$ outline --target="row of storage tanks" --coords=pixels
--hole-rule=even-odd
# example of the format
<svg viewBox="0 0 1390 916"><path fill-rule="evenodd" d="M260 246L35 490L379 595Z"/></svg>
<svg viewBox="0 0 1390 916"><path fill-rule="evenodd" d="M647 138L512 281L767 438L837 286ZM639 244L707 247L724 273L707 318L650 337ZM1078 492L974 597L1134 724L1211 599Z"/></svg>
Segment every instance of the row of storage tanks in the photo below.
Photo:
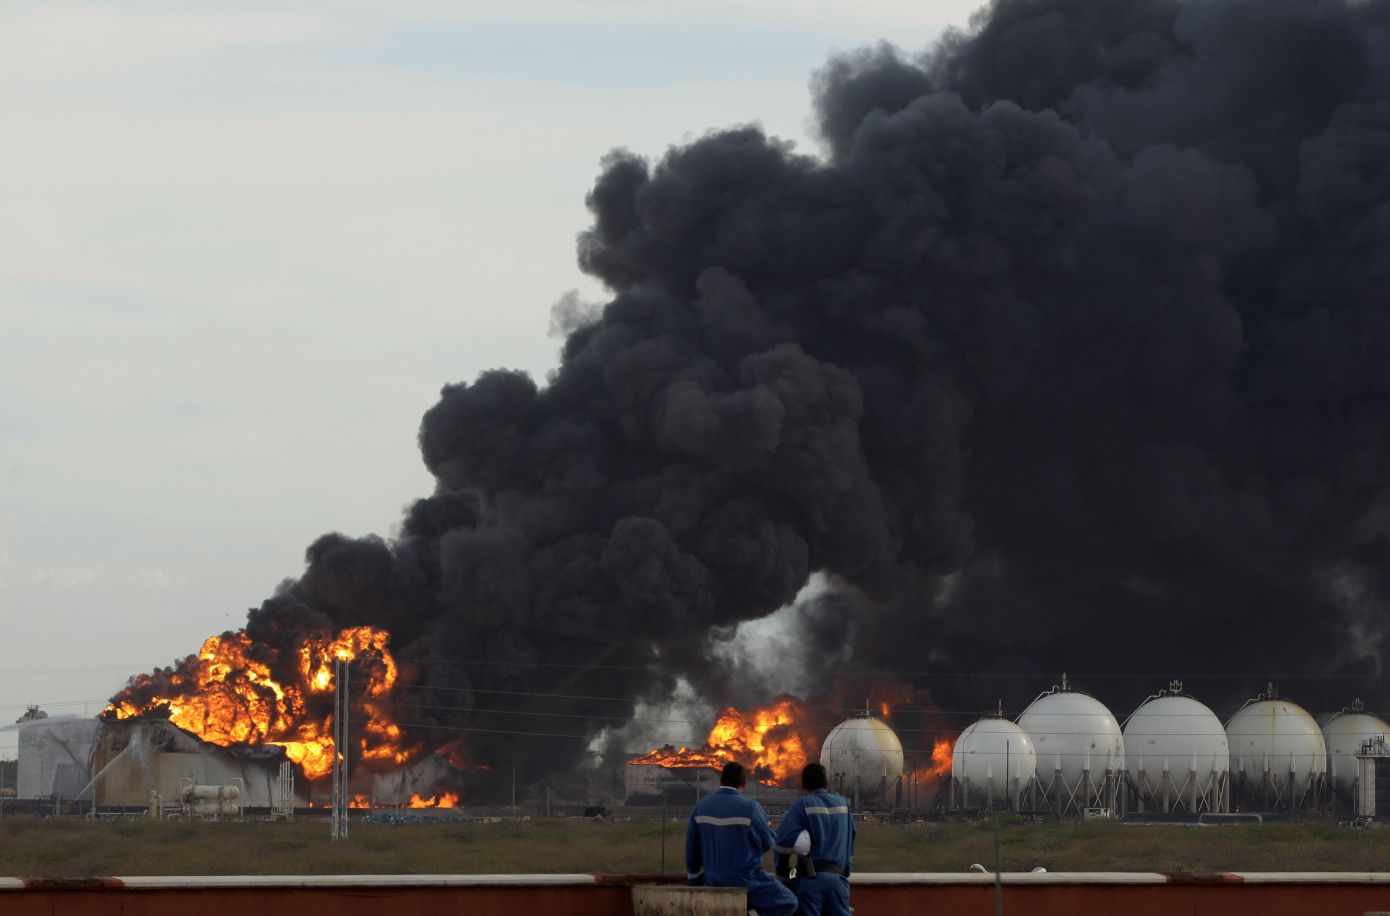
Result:
<svg viewBox="0 0 1390 916"><path fill-rule="evenodd" d="M1246 703L1225 725L1208 706L1183 693L1179 681L1144 702L1121 726L1109 709L1092 696L1070 689L1064 678L1063 685L1038 697L1014 722L1000 716L982 718L965 729L954 743L952 766L953 803L960 807L991 807L1004 801L1015 807L1022 793L1037 789L1062 808L1105 804L1106 793L1126 775L1141 801L1152 808L1221 811L1230 809L1232 782L1249 799L1245 804L1292 808L1327 784L1343 795L1352 793L1359 770L1357 756L1366 744L1390 735L1390 723L1361 709L1359 702L1319 723L1305 709L1270 692Z"/></svg>

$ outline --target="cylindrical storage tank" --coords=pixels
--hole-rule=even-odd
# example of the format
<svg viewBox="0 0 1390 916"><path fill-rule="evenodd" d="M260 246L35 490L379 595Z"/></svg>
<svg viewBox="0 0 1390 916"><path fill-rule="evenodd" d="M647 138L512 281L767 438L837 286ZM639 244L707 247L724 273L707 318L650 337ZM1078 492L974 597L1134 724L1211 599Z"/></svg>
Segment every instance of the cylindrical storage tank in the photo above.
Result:
<svg viewBox="0 0 1390 916"><path fill-rule="evenodd" d="M1119 724L1106 706L1089 694L1063 689L1042 695L1029 706L1018 719L1018 723L1032 738L1037 758L1037 774L1039 782L1050 794L1076 800L1081 805L1090 804L1086 797L1097 793L1109 774L1122 771L1125 765L1124 742ZM1059 777L1064 786L1054 785Z"/></svg>
<svg viewBox="0 0 1390 916"><path fill-rule="evenodd" d="M820 761L826 768L833 790L850 797L885 803L903 774L904 758L902 746L897 736L885 722L870 716L860 716L845 720L830 731L822 746Z"/></svg>
<svg viewBox="0 0 1390 916"><path fill-rule="evenodd" d="M955 783L956 803L965 807L984 806L1011 800L1031 781L1036 771L1037 759L1032 738L1017 724L1001 717L988 717L973 723L962 732L955 742L952 757L952 778Z"/></svg>
<svg viewBox="0 0 1390 916"><path fill-rule="evenodd" d="M1241 782L1247 806L1266 802L1277 807L1291 807L1326 774L1326 747L1322 732L1313 717L1301 707L1287 700L1261 698L1248 704L1236 713L1227 724L1232 779Z"/></svg>
<svg viewBox="0 0 1390 916"><path fill-rule="evenodd" d="M201 817L235 817L241 815L241 809L238 802L231 800L198 798L194 800L190 807L193 815Z"/></svg>
<svg viewBox="0 0 1390 916"><path fill-rule="evenodd" d="M1166 811L1178 806L1189 811L1205 810L1216 811L1225 809L1225 785L1230 765L1228 736L1220 720L1211 709L1191 697L1179 694L1155 696L1140 706L1125 723L1123 733L1126 766L1141 799L1150 806Z"/></svg>
<svg viewBox="0 0 1390 916"><path fill-rule="evenodd" d="M1390 739L1390 725L1378 716L1364 712L1358 704L1334 715L1322 727L1327 757L1327 771L1329 780L1338 792L1351 794L1358 776L1358 765L1356 757L1364 742L1379 737Z"/></svg>

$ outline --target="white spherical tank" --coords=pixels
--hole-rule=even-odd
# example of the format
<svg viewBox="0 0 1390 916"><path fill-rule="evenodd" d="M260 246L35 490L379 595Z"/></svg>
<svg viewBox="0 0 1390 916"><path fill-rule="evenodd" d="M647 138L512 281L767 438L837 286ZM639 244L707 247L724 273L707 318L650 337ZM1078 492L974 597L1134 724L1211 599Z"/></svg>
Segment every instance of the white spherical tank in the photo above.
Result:
<svg viewBox="0 0 1390 916"><path fill-rule="evenodd" d="M861 798L885 801L903 774L904 758L902 746L894 731L884 721L868 716L849 718L831 730L822 746L820 761L826 768L833 789L853 799L858 794Z"/></svg>
<svg viewBox="0 0 1390 916"><path fill-rule="evenodd" d="M1390 739L1390 725L1380 717L1361 711L1358 706L1331 717L1322 727L1327 757L1327 770L1329 779L1338 791L1350 793L1358 777L1358 765L1356 756L1364 742L1379 737Z"/></svg>
<svg viewBox="0 0 1390 916"><path fill-rule="evenodd" d="M1321 731L1313 717L1301 707L1289 701L1276 699L1261 699L1250 703L1237 712L1226 725L1231 757L1230 763L1232 779L1243 779L1248 791L1259 791L1263 787L1264 773L1268 771L1273 790L1282 794L1304 792L1320 777L1326 773L1326 745Z"/></svg>
<svg viewBox="0 0 1390 916"><path fill-rule="evenodd" d="M1080 786L1086 773L1093 787L1103 781L1107 772L1123 770L1125 763L1123 736L1119 725L1112 713L1098 700L1084 693L1064 690L1043 695L1033 702L1018 719L1018 724L1032 737L1037 757L1038 780L1046 786L1053 781L1059 768L1062 781L1070 788Z"/></svg>
<svg viewBox="0 0 1390 916"><path fill-rule="evenodd" d="M1029 783L1036 771L1037 758L1032 739L1022 727L1004 718L994 717L979 720L967 727L955 741L952 757L952 776L964 789L967 803L1007 799L1010 792L1018 791Z"/></svg>
<svg viewBox="0 0 1390 916"><path fill-rule="evenodd" d="M1198 796L1209 799L1229 771L1230 761L1228 736L1219 719L1211 709L1191 697L1178 694L1157 696L1145 702L1130 716L1123 729L1126 766L1141 796L1155 802L1166 792L1189 804Z"/></svg>

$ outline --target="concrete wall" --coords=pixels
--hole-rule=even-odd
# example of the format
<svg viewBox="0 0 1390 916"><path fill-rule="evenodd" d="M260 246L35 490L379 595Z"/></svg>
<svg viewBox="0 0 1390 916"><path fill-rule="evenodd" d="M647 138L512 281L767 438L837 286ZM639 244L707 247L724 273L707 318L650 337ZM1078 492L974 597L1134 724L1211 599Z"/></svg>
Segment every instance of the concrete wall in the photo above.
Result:
<svg viewBox="0 0 1390 916"><path fill-rule="evenodd" d="M638 885L631 888L633 916L747 916L748 911L746 890L742 888L698 887L667 885Z"/></svg>
<svg viewBox="0 0 1390 916"><path fill-rule="evenodd" d="M675 880L633 876L573 875L470 876L142 877L75 880L0 878L0 911L8 916L95 915L119 911L127 916L214 916L252 912L265 916L323 911L343 916L378 916L385 911L440 916L466 912L473 916L507 916L520 912L634 916L633 886ZM1174 912L1200 916L1355 916L1390 909L1390 873L1300 873L1173 875L1137 873L1051 874L1004 874L1000 888L1004 912L1034 916L1074 916L1079 913L1123 913L1132 916L1168 916ZM929 874L861 874L852 880L852 900L857 916L933 913L992 914L996 891L993 875Z"/></svg>

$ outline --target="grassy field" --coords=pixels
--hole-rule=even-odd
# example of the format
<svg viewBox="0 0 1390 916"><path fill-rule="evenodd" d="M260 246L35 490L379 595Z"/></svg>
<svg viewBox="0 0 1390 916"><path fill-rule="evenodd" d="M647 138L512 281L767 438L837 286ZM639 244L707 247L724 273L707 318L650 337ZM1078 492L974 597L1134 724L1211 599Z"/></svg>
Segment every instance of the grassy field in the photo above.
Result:
<svg viewBox="0 0 1390 916"><path fill-rule="evenodd" d="M560 820L480 824L437 823L393 825L353 822L349 841L331 844L326 821L216 823L130 820L103 822L7 817L0 821L0 875L35 876L254 874L388 874L574 872L656 873L661 870L661 822L655 819L614 823ZM1200 828L1093 823L1089 824L1004 824L999 826L1004 870L1019 871L1041 865L1053 871L1167 871L1386 870L1390 859L1390 830L1345 828L1317 822ZM870 824L861 826L855 868L866 871L966 871L972 863L993 864L994 825L932 823L911 825ZM665 871L682 871L683 821L667 823Z"/></svg>

